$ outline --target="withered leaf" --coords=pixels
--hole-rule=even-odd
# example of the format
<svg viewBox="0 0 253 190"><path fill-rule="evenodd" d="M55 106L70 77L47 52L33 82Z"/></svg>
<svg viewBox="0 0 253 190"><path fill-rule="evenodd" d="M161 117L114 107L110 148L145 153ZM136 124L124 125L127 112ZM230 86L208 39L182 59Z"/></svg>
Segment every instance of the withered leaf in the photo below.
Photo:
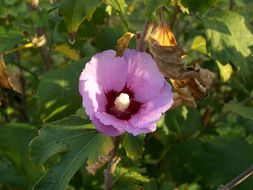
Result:
<svg viewBox="0 0 253 190"><path fill-rule="evenodd" d="M117 40L116 56L123 56L125 50L128 48L129 42L134 35L133 33L128 32L127 31L124 35Z"/></svg>
<svg viewBox="0 0 253 190"><path fill-rule="evenodd" d="M149 44L149 48L151 53L161 72L166 78L171 80L176 92L174 96L174 101L173 108L182 104L191 107L197 107L196 101L200 100L206 97L216 75L212 72L207 69L201 68L198 64L194 64L189 66L185 66L182 58L187 54L182 48L178 47L174 36L172 32L168 26L162 23L155 28L149 34L147 40Z"/></svg>
<svg viewBox="0 0 253 190"><path fill-rule="evenodd" d="M0 87L4 89L7 89L17 91L17 90L13 84L12 83L8 72L6 66L4 62L3 55L4 54L0 53Z"/></svg>
<svg viewBox="0 0 253 190"><path fill-rule="evenodd" d="M89 173L93 175L95 175L96 171L102 167L103 167L103 165L107 163L110 159L112 155L110 153L109 155L105 155L99 156L98 160L97 161L90 164L86 167L86 169L88 172Z"/></svg>

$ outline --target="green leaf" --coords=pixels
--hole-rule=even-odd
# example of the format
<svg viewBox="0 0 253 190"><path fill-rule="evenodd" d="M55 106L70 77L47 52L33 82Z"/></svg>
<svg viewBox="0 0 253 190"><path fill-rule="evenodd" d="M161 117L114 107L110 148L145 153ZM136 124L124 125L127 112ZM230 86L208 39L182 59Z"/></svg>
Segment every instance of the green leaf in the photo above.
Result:
<svg viewBox="0 0 253 190"><path fill-rule="evenodd" d="M60 161L55 166L51 167L41 179L34 185L33 189L40 190L62 190L66 188L69 182L76 172L85 164L88 159L94 159L105 152L104 148L108 148L103 144L112 144L112 139L101 134L97 133L95 129L92 129L90 124L84 124L87 122L81 118L75 116L69 118L54 122L41 129L38 136L34 138L31 142L31 156L37 161L43 163L50 157L59 153L64 153Z"/></svg>
<svg viewBox="0 0 253 190"><path fill-rule="evenodd" d="M179 0L180 3L183 8L186 9L186 8L191 12L197 12L204 13L209 7L213 7L217 5L218 0L204 0L206 1L200 0Z"/></svg>
<svg viewBox="0 0 253 190"><path fill-rule="evenodd" d="M134 137L134 136L130 134L126 134L123 141L123 145L125 149L127 156L134 160L137 160L141 158L142 157L142 153L144 149L143 146L143 139L141 140L140 138L142 137L136 137L138 136Z"/></svg>
<svg viewBox="0 0 253 190"><path fill-rule="evenodd" d="M202 146L202 142L196 139L191 139L193 140L186 140L180 143L173 145L171 149L167 152L166 157L168 161L169 165L169 172L168 172L172 179L177 183L181 184L187 181L192 181L194 177L193 176L191 172L187 168L185 163L187 163L196 150L197 150Z"/></svg>
<svg viewBox="0 0 253 190"><path fill-rule="evenodd" d="M210 187L213 188L226 183L238 175L252 165L253 161L253 145L246 143L243 139L235 137L217 137L205 144L191 157L189 162L188 167L193 173L202 178L205 184ZM246 180L240 187L240 189L250 189L253 185L253 179L251 178L250 180Z"/></svg>
<svg viewBox="0 0 253 190"><path fill-rule="evenodd" d="M25 41L21 33L16 31L11 31L13 30L6 32L8 31L2 31L0 27L0 51L3 52L12 48L14 48L14 46L19 44L23 44Z"/></svg>
<svg viewBox="0 0 253 190"><path fill-rule="evenodd" d="M74 114L81 104L81 97L78 90L79 76L81 72L84 67L85 59L78 62L71 64L64 68L54 70L44 75L40 81L37 94L39 98L39 106L40 118L43 122L55 120Z"/></svg>
<svg viewBox="0 0 253 190"><path fill-rule="evenodd" d="M146 0L144 1L145 7L145 15L149 17L152 16L153 13L159 8L168 3L168 0Z"/></svg>
<svg viewBox="0 0 253 190"><path fill-rule="evenodd" d="M224 107L224 111L229 111L237 114L245 118L253 120L253 108L251 107L247 107L240 104L238 103L233 102L226 104Z"/></svg>
<svg viewBox="0 0 253 190"><path fill-rule="evenodd" d="M105 3L109 5L114 9L119 12L123 14L125 14L125 7L126 5L125 0L105 0Z"/></svg>
<svg viewBox="0 0 253 190"><path fill-rule="evenodd" d="M0 183L2 183L11 184L15 186L23 186L23 187L27 184L27 180L23 174L22 176L22 173L16 169L10 161L4 157L0 156Z"/></svg>
<svg viewBox="0 0 253 190"><path fill-rule="evenodd" d="M125 28L127 32L128 29L128 22L127 22L125 14L126 6L125 0L104 0L104 3L108 4L110 6L115 10L117 11L119 15L123 25Z"/></svg>
<svg viewBox="0 0 253 190"><path fill-rule="evenodd" d="M169 182L163 182L160 188L158 189L161 190L172 190L176 189L176 187L173 183Z"/></svg>
<svg viewBox="0 0 253 190"><path fill-rule="evenodd" d="M204 25L206 29L207 46L208 50L211 54L212 58L220 61L225 64L230 62L238 66L245 62L245 58L251 54L250 46L253 46L253 36L245 24L245 20L243 16L235 12L222 10L222 11L215 10L209 13L200 20Z"/></svg>
<svg viewBox="0 0 253 190"><path fill-rule="evenodd" d="M145 184L144 186L144 190L158 190L158 187L155 179L151 179L150 182Z"/></svg>
<svg viewBox="0 0 253 190"><path fill-rule="evenodd" d="M59 10L64 19L66 25L69 33L76 33L78 29L81 24L85 19L89 20L91 19L93 14L96 9L100 4L100 1L98 0L62 0L60 5Z"/></svg>
<svg viewBox="0 0 253 190"><path fill-rule="evenodd" d="M191 49L195 51L202 52L200 53L206 54L206 39L202 36L199 35L199 36L194 37L194 38L191 45Z"/></svg>
<svg viewBox="0 0 253 190"><path fill-rule="evenodd" d="M13 164L13 167L17 169L20 173L21 176L26 179L27 184L26 185L28 186L32 184L38 179L41 174L41 170L40 169L34 162L29 159L29 142L36 134L36 128L28 124L18 123L10 123L4 125L0 127L0 150L4 156L10 160ZM17 178L21 178L19 177L17 176ZM12 172L14 172L13 169Z"/></svg>
<svg viewBox="0 0 253 190"><path fill-rule="evenodd" d="M145 183L149 182L149 178L143 175L138 171L136 171L136 168L129 168L123 167L119 165L118 164L114 174L115 178L115 181L117 181L119 180L120 182L125 181L131 181L133 183L141 183L139 182Z"/></svg>
<svg viewBox="0 0 253 190"><path fill-rule="evenodd" d="M96 132L92 127L92 125L88 125L88 121L76 116L68 118L58 121L53 122L40 129L37 137L33 138L30 144L30 157L39 164L43 164L47 159L57 153L73 150L83 145L79 144L80 140L86 137L93 136Z"/></svg>

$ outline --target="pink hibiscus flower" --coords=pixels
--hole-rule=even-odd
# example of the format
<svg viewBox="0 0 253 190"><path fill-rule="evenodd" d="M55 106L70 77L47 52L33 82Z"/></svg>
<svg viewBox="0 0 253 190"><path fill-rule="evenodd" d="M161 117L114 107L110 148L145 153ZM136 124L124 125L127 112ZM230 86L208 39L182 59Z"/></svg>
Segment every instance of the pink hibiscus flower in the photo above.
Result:
<svg viewBox="0 0 253 190"><path fill-rule="evenodd" d="M149 54L133 50L126 50L123 57L115 57L116 53L112 50L108 50L101 53L96 54L86 65L80 76L79 83L79 91L83 99L83 105L90 118L95 125L98 131L110 136L117 136L125 132L129 132L135 135L152 132L156 130L156 122L160 120L161 115L169 109L173 103L171 87L160 73L157 66Z"/></svg>

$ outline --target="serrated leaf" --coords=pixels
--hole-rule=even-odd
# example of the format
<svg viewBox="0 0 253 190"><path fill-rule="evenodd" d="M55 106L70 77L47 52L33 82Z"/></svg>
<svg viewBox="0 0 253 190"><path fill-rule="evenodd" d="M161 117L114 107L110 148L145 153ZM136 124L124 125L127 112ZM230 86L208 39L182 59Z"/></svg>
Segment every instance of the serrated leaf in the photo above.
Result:
<svg viewBox="0 0 253 190"><path fill-rule="evenodd" d="M50 157L57 153L70 151L76 149L80 147L80 140L91 135L93 136L96 132L92 127L92 126L88 124L88 121L76 116L68 118L58 121L53 122L49 124L46 124L43 128L39 130L38 134L30 143L30 158L37 162L37 163L42 164Z"/></svg>
<svg viewBox="0 0 253 190"><path fill-rule="evenodd" d="M206 29L207 46L208 50L211 54L212 58L218 60L222 63L226 64L227 63L232 63L237 66L239 66L246 61L245 58L251 54L250 46L253 46L253 35L247 27L245 23L245 20L243 16L235 12L222 10L222 11L215 10L209 13L204 17L203 16L202 22Z"/></svg>
<svg viewBox="0 0 253 190"><path fill-rule="evenodd" d="M238 103L233 102L226 104L224 107L224 111L229 111L237 114L245 118L253 120L253 108L251 107L247 107L240 104Z"/></svg>
<svg viewBox="0 0 253 190"><path fill-rule="evenodd" d="M235 137L217 137L213 139L209 142L203 145L190 159L188 164L188 168L196 175L202 178L206 186L209 186L210 188L214 188L222 184L225 184L229 181L237 176L242 172L252 165L253 161L253 145L246 143L243 139ZM247 180L240 185L240 189L250 189L253 184L252 178L249 180Z"/></svg>
<svg viewBox="0 0 253 190"><path fill-rule="evenodd" d="M144 149L143 147L143 143L141 139L140 138L142 137L136 137L130 134L126 134L123 141L123 145L125 149L127 156L134 160L137 160L141 158L142 157L142 153Z"/></svg>
<svg viewBox="0 0 253 190"><path fill-rule="evenodd" d="M100 4L100 1L96 0L62 0L60 5L59 10L63 17L67 27L69 33L76 33L78 29L81 24L85 19L89 20L91 19L93 14L96 9Z"/></svg>
<svg viewBox="0 0 253 190"><path fill-rule="evenodd" d="M37 94L39 98L39 105L40 118L43 122L56 120L70 115L75 113L78 108L80 107L81 97L79 94L78 90L79 76L81 72L84 67L85 60L81 59L79 62L71 64L64 68L60 69L56 69L44 75L41 79L39 85Z"/></svg>
<svg viewBox="0 0 253 190"><path fill-rule="evenodd" d="M41 129L38 137L35 137L31 143L31 155L36 161L43 162L50 157L59 153L63 153L59 162L48 170L33 187L33 189L40 190L61 190L66 189L69 182L76 172L85 164L88 159L93 159L104 152L103 148L105 143L107 143L111 141L110 137L107 137L100 134L88 124L85 125L85 121L81 118L74 116L66 119L54 122Z"/></svg>

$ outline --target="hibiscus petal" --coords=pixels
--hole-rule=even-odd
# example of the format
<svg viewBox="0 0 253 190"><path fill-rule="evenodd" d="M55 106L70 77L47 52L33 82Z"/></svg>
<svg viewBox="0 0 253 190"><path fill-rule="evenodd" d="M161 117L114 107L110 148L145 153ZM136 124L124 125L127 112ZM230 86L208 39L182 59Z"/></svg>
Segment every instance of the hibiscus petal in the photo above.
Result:
<svg viewBox="0 0 253 190"><path fill-rule="evenodd" d="M160 92L163 87L164 81L164 79L159 70L156 64L150 55L144 52L140 52L135 50L129 50L128 48L124 54L124 56L128 63L128 70L127 85L130 89L134 91L136 101L144 102L155 96Z"/></svg>
<svg viewBox="0 0 253 190"><path fill-rule="evenodd" d="M121 129L122 130L119 130L115 128L111 125L105 125L98 120L98 119L94 117L92 120L93 124L95 125L97 130L106 135L111 136L118 136L125 132L125 131Z"/></svg>
<svg viewBox="0 0 253 190"><path fill-rule="evenodd" d="M131 125L128 121L124 120L120 120L115 117L115 116L108 114L105 112L97 112L96 114L95 112L95 117L102 123L105 125L110 125L114 127L119 130L123 130L122 129L130 133L131 133L136 136L137 135L144 133L147 133L152 132L156 129L156 125L154 124L149 126L145 128L139 128Z"/></svg>
<svg viewBox="0 0 253 190"><path fill-rule="evenodd" d="M126 130L127 132L131 133L135 136L140 135L138 134L148 133L152 132L156 130L156 125L155 123L149 126L144 128L140 128L133 126L129 124Z"/></svg>
<svg viewBox="0 0 253 190"><path fill-rule="evenodd" d="M90 80L86 81L80 80L79 85L79 91L82 97L83 97L83 101L82 103L85 108L86 112L90 117L91 118L93 117L95 112L100 111L104 111L107 101L105 95L101 90L97 83L93 81Z"/></svg>
<svg viewBox="0 0 253 190"><path fill-rule="evenodd" d="M114 90L118 91L122 90L126 83L127 75L127 64L125 59L121 57L115 57L116 53L112 50L108 50L101 53L99 53L92 57L91 61L87 63L80 77L80 80L92 80L96 82L100 85L104 92L108 91L109 90Z"/></svg>
<svg viewBox="0 0 253 190"><path fill-rule="evenodd" d="M134 115L133 115L129 121L129 123L133 126L141 128L145 128L152 125L159 120L162 114L163 113L167 111L171 106L173 102L173 94L170 85L166 82L164 82L164 85L162 89L159 94L142 105L142 107L139 111L139 112Z"/></svg>
<svg viewBox="0 0 253 190"><path fill-rule="evenodd" d="M129 123L125 120L121 120L116 118L116 117L105 112L96 112L95 115L96 118L100 120L100 122L101 122L105 125L111 125L115 127L116 129L121 130L125 130L125 129L128 124Z"/></svg>

